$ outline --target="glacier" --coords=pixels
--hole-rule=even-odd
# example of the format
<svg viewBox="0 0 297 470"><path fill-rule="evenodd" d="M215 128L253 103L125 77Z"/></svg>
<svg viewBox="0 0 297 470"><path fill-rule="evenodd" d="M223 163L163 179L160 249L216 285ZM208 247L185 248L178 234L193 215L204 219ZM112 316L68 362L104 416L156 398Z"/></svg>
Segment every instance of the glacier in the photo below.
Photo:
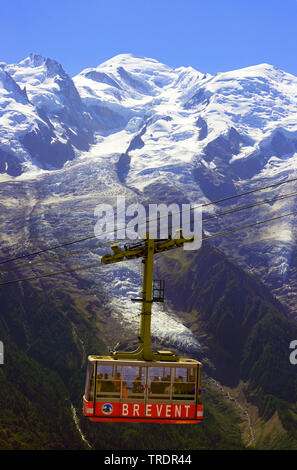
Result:
<svg viewBox="0 0 297 470"><path fill-rule="evenodd" d="M297 78L266 63L212 75L187 67L172 68L153 59L126 54L116 56L94 68L87 68L71 79L58 62L34 54L16 64L0 63L0 163L1 243L4 256L57 244L93 233L95 223L94 208L101 202L114 204L117 195L124 195L129 203L207 203L217 199L296 177L297 131ZM277 222L215 239L213 243L243 267L263 280L277 297L288 305L293 313L296 300L297 273L295 260L296 228L294 216ZM82 278L92 284L92 296L100 286L107 298L106 303L112 315L128 329L135 330L136 310L126 299L138 291L140 274L133 264L115 269L92 269L88 272L80 272L79 277L61 275L61 282L68 286ZM296 196L204 222L205 234L211 234L259 220L290 212L296 205ZM152 333L163 340L195 350L200 348L191 332L168 306L168 310L156 309ZM75 265L97 261L109 245L106 241L95 250L56 262L55 268L67 269ZM243 203L253 203L265 198L286 194L294 189L292 184L247 196ZM221 205L209 205L204 214L215 214ZM32 268L36 275L43 270ZM163 330L164 322L168 327L168 333Z"/></svg>

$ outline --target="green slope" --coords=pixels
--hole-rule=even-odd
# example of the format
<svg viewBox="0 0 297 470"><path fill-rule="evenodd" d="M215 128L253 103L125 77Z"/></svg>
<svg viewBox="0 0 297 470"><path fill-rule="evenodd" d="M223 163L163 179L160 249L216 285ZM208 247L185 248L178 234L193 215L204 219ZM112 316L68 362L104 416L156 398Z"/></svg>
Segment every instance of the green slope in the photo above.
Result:
<svg viewBox="0 0 297 470"><path fill-rule="evenodd" d="M82 364L82 347L77 339L78 335L84 339L86 351L103 351L104 345L95 336L91 326L74 304L70 296L62 292L48 292L47 294L27 284L10 286L0 291L0 337L5 346L4 364L0 366L0 449L81 449L85 447L73 421L71 405L76 396L77 380L82 393L83 386L81 382L85 371L85 363Z"/></svg>
<svg viewBox="0 0 297 470"><path fill-rule="evenodd" d="M107 352L95 326L86 315L86 310L78 306L86 304L83 291L80 299L55 288L48 288L46 294L38 287L25 283L21 285L13 285L0 291L0 337L5 345L5 364L0 367L0 449L80 449L89 448L83 442L75 427L71 412L71 403L76 407L82 431L94 449L229 449L243 449L240 433L237 426L238 418L230 407L223 404L221 397L212 393L205 400L206 418L201 426L127 425L115 424L105 425L89 422L81 415L81 403L85 377L85 359L89 353Z"/></svg>
<svg viewBox="0 0 297 470"><path fill-rule="evenodd" d="M64 291L58 283L12 285L0 291L0 339L5 343L5 364L0 367L0 449L19 448L46 449L69 449L86 448L74 424L71 412L71 402L76 407L82 430L93 449L243 449L241 433L243 422L233 405L218 392L206 385L204 389L205 421L198 425L134 425L89 423L81 414L81 398L84 386L86 355L107 351L98 324L99 309L96 316L90 313L87 289ZM199 252L186 252L182 250L160 257L158 264L159 274L167 280L167 296L203 345L205 355L203 359L204 370L226 385L233 387L241 380L245 381L248 400L256 405L263 423L267 422L268 429L253 443L260 448L296 448L297 411L296 406L296 371L289 361L289 342L297 337L297 324L288 318L285 308L277 302L263 284L226 259L224 255L205 243ZM285 430L281 435L269 424L276 411ZM102 319L105 309L102 304Z"/></svg>
<svg viewBox="0 0 297 470"><path fill-rule="evenodd" d="M290 319L285 308L276 300L262 283L227 259L222 253L205 243L198 252L171 253L159 259L159 274L167 280L167 294L175 307L182 312L185 320L202 342L205 354L214 367L206 366L208 372L223 384L236 388L240 379L248 384L247 393L249 399L259 408L260 416L267 421L277 411L283 425L290 434L290 445L297 440L296 414L297 378L296 370L289 360L289 343L297 337L297 323Z"/></svg>

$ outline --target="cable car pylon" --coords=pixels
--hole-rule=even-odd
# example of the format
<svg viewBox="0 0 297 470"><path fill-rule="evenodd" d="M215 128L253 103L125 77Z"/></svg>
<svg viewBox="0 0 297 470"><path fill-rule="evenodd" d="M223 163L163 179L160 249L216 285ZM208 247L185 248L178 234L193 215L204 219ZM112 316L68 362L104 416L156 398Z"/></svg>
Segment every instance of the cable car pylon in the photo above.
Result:
<svg viewBox="0 0 297 470"><path fill-rule="evenodd" d="M151 238L149 233L144 241L122 249L115 245L110 246L114 254L106 254L101 257L101 264L108 264L122 262L131 259L142 258L143 268L142 295L141 299L130 299L133 301L138 301L142 303L138 348L134 351L130 352L118 351L113 351L109 353L113 359L125 360L164 361L178 361L179 357L170 351L161 351L153 352L151 348L151 324L152 306L153 302L162 302L164 299L164 281L160 280L159 288L154 287L153 271L154 259L155 254L182 247L186 243L194 242L194 235L190 238L184 238L180 228L174 238L160 239ZM158 297L153 296L155 292L159 293Z"/></svg>
<svg viewBox="0 0 297 470"><path fill-rule="evenodd" d="M181 358L170 351L161 351L153 352L151 346L151 318L153 302L164 302L164 281L154 281L153 274L154 255L166 251L181 247L186 243L194 242L194 236L190 238L184 238L181 229L174 238L160 239L155 239L147 235L145 239L121 249L118 245L111 245L112 254L105 254L101 259L101 264L108 264L120 262L131 259L141 258L143 265L142 298L132 300L141 303L141 319L137 350L130 352L114 351L106 355L88 355L88 362L84 396L83 397L83 414L92 422L139 422L190 424L202 422L203 416L201 373L202 364L198 360L187 358Z"/></svg>

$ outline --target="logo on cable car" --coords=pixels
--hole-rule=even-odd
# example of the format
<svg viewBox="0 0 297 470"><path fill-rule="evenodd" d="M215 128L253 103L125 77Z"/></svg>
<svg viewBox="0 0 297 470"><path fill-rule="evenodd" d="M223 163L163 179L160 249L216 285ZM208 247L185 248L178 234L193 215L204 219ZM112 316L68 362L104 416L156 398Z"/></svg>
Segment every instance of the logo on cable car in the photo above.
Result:
<svg viewBox="0 0 297 470"><path fill-rule="evenodd" d="M110 415L113 411L113 406L110 404L103 404L102 408L102 412L107 415Z"/></svg>

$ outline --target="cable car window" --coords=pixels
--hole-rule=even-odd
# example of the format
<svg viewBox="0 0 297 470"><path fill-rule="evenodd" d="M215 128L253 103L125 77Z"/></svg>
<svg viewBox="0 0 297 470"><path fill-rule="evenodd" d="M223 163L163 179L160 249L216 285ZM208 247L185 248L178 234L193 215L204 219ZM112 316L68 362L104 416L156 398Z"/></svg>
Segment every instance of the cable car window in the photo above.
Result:
<svg viewBox="0 0 297 470"><path fill-rule="evenodd" d="M125 399L125 398L142 399L144 398L145 386L145 382L146 374L145 367L135 366L123 366L122 389L122 398Z"/></svg>
<svg viewBox="0 0 297 470"><path fill-rule="evenodd" d="M148 374L148 390L150 399L156 399L160 398L169 400L171 395L171 368L167 367L149 367Z"/></svg>
<svg viewBox="0 0 297 470"><path fill-rule="evenodd" d="M190 368L174 368L174 381L173 385L172 396L173 400L195 400L196 378L196 368Z"/></svg>
<svg viewBox="0 0 297 470"><path fill-rule="evenodd" d="M97 370L96 393L96 398L101 398L105 397L114 398L120 398L121 388L121 366L117 365L107 365L97 364Z"/></svg>
<svg viewBox="0 0 297 470"><path fill-rule="evenodd" d="M86 380L85 387L85 397L87 401L93 401L94 399L94 369L95 371L94 363L90 363L90 361L88 364Z"/></svg>

